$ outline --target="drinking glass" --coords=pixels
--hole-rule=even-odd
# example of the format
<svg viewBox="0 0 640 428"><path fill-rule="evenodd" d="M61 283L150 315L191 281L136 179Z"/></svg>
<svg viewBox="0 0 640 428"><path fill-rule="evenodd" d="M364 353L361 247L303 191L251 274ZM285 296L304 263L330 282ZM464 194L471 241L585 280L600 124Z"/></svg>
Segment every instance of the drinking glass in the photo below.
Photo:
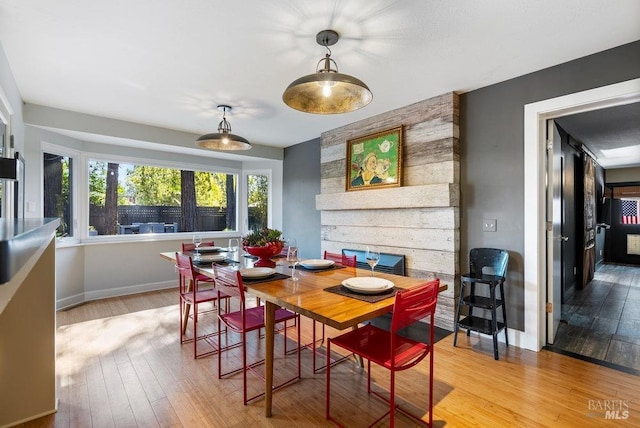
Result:
<svg viewBox="0 0 640 428"><path fill-rule="evenodd" d="M373 248L367 247L365 257L368 264L370 265L371 269L371 275L373 278L374 274L374 269L377 264L378 264L380 257L380 253Z"/></svg>
<svg viewBox="0 0 640 428"><path fill-rule="evenodd" d="M296 266L299 261L298 252L298 248L295 243L295 241L288 243L287 262L291 264L292 268L291 278L293 281L297 281L296 272L295 273Z"/></svg>
<svg viewBox="0 0 640 428"><path fill-rule="evenodd" d="M234 253L235 253L238 251L239 247L239 239L235 238L233 238L229 240L229 250Z"/></svg>
<svg viewBox="0 0 640 428"><path fill-rule="evenodd" d="M193 236L192 241L195 246L196 252L196 253L194 256L195 259L200 259L199 248L202 242L202 236L198 234L194 235Z"/></svg>

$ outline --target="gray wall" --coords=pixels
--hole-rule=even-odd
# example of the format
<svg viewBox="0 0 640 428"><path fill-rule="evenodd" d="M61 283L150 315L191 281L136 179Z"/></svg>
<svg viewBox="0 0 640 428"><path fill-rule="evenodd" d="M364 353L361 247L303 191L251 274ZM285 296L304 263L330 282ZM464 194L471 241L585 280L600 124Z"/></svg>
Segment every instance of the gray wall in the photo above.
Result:
<svg viewBox="0 0 640 428"><path fill-rule="evenodd" d="M461 161L461 266L466 266L465 256L471 248L486 246L502 248L511 252L507 290L509 326L524 331L523 261L524 253L523 211L524 201L524 105L543 100L640 77L640 41L632 43L461 95L460 137ZM482 232L482 218L497 218L497 232Z"/></svg>
<svg viewBox="0 0 640 428"><path fill-rule="evenodd" d="M321 192L320 183L320 137L309 141L286 148L284 152L283 173L283 235L287 238L296 238L302 258L321 258L320 211L316 210L315 196Z"/></svg>

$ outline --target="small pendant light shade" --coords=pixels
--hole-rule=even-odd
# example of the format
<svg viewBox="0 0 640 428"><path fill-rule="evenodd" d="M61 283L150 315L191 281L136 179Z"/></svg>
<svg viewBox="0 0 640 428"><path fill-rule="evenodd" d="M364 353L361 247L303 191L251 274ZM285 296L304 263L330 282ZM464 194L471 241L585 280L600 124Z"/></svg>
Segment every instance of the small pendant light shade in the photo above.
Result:
<svg viewBox="0 0 640 428"><path fill-rule="evenodd" d="M219 105L218 109L223 111L223 118L218 127L218 132L204 135L198 138L195 143L198 147L211 150L230 151L238 151L251 149L251 145L248 140L240 136L231 133L231 127L229 123L226 119L226 112L231 111L231 107L227 105Z"/></svg>
<svg viewBox="0 0 640 428"><path fill-rule="evenodd" d="M316 41L321 45L327 48L328 52L317 64L316 73L304 76L291 83L283 93L283 101L290 107L300 111L317 114L334 114L350 112L361 108L369 104L372 99L372 93L364 82L352 76L338 72L337 64L331 57L331 52L328 47L335 44L340 37L334 30L324 30L316 35Z"/></svg>

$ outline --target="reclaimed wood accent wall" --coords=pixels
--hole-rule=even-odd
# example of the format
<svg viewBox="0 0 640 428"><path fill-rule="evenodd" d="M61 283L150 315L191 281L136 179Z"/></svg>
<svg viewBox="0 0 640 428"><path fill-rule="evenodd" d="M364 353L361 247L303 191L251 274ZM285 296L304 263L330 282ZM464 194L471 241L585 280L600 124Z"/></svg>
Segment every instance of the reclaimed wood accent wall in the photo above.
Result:
<svg viewBox="0 0 640 428"><path fill-rule="evenodd" d="M426 100L323 133L321 137L321 194L316 196L316 208L321 211L322 239L322 250L339 252L344 248L363 249L368 245L375 245L382 252L405 255L407 276L439 279L448 285L448 290L440 294L436 316L436 325L453 331L456 300L458 289L456 280L459 275L459 199L460 195L459 136L459 102L456 93L449 93ZM403 162L403 187L361 190L346 192L346 141L399 126L404 127Z"/></svg>

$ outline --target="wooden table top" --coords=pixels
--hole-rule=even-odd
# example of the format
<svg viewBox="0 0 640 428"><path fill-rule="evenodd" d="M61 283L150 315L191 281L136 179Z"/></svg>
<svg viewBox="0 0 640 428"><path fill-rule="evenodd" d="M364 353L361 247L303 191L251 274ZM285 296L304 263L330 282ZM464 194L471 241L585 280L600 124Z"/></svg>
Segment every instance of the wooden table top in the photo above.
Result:
<svg viewBox="0 0 640 428"><path fill-rule="evenodd" d="M341 330L351 327L391 311L394 301L393 296L375 303L368 302L326 291L325 288L341 284L343 280L358 276L371 276L370 270L347 267L320 271L309 271L301 269L295 269L300 280L294 281L289 278L263 282L253 284L248 282L244 284L247 291L257 297L293 311L332 327ZM392 281L397 288L409 288L428 281L428 279L416 278L376 272L374 276ZM277 260L276 271L290 276L291 271L285 259ZM194 266L197 271L213 278L213 268ZM161 253L161 257L175 262L175 252ZM440 291L446 290L447 286L441 283Z"/></svg>

